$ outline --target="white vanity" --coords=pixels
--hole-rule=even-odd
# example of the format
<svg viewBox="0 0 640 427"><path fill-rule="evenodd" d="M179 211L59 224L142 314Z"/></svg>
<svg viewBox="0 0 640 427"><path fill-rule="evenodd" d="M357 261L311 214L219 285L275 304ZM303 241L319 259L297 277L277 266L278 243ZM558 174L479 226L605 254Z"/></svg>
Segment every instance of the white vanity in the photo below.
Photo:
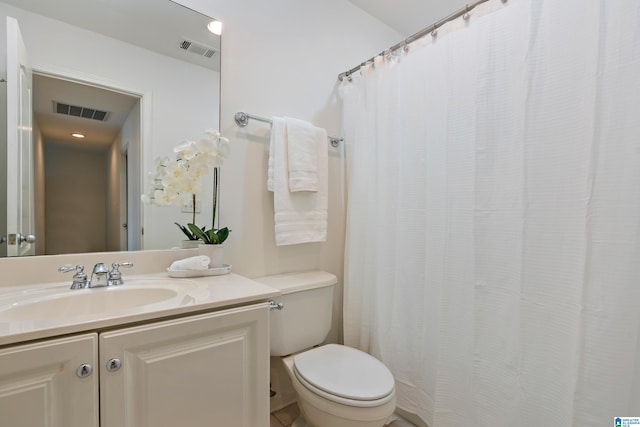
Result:
<svg viewBox="0 0 640 427"><path fill-rule="evenodd" d="M78 427L122 427L201 426L210 425L250 427L268 425L269 407L269 299L278 295L279 291L235 274L175 280L162 273L124 275L125 284L117 287L69 290L70 280L34 285L0 286L0 412L3 425L8 425Z"/></svg>

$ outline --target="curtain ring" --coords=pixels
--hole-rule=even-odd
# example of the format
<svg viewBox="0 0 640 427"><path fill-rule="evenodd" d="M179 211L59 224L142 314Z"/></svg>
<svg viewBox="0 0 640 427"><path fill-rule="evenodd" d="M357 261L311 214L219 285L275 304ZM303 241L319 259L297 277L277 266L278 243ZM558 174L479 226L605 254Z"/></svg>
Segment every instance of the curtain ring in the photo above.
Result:
<svg viewBox="0 0 640 427"><path fill-rule="evenodd" d="M436 36L437 38L437 29L435 29L431 32L431 36L435 38Z"/></svg>
<svg viewBox="0 0 640 427"><path fill-rule="evenodd" d="M463 20L469 20L470 16L469 10L469 6L468 3L465 7L465 12L462 16Z"/></svg>

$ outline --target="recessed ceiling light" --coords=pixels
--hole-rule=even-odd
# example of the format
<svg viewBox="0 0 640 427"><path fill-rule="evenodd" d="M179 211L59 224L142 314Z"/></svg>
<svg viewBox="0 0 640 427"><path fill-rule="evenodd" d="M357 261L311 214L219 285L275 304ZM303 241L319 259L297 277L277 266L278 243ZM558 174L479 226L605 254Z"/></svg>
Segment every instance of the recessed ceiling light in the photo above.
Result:
<svg viewBox="0 0 640 427"><path fill-rule="evenodd" d="M85 138L85 135L80 133L72 133L71 135L76 138Z"/></svg>
<svg viewBox="0 0 640 427"><path fill-rule="evenodd" d="M214 34L219 35L221 35L222 29L222 22L217 20L212 20L207 26L208 30Z"/></svg>

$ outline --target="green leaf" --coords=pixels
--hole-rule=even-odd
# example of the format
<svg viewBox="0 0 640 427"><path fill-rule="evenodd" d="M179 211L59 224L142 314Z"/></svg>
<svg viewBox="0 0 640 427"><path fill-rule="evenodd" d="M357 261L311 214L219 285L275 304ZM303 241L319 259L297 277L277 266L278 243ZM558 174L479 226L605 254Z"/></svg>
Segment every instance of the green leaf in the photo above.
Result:
<svg viewBox="0 0 640 427"><path fill-rule="evenodd" d="M218 243L222 243L228 238L230 231L227 227L225 227L218 230L217 230L216 234L218 238Z"/></svg>
<svg viewBox="0 0 640 427"><path fill-rule="evenodd" d="M188 238L190 240L198 240L196 236L192 233L184 226L176 222L175 223Z"/></svg>
<svg viewBox="0 0 640 427"><path fill-rule="evenodd" d="M188 225L189 229L197 238L201 240L205 243L210 243L210 240L207 234L199 227L194 224L190 223Z"/></svg>
<svg viewBox="0 0 640 427"><path fill-rule="evenodd" d="M213 229L211 229L207 231L206 234L209 240L208 244L218 244L219 242L218 236L217 235Z"/></svg>

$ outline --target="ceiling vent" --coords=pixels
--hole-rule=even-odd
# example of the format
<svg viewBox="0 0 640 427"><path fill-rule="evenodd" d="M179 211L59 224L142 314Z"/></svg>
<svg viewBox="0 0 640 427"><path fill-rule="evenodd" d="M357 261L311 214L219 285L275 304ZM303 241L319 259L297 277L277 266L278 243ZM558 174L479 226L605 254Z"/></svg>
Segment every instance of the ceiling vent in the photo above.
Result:
<svg viewBox="0 0 640 427"><path fill-rule="evenodd" d="M105 122L109 119L110 112L103 111L91 108L78 106L62 103L57 101L53 101L54 112L61 114L83 118L96 120Z"/></svg>
<svg viewBox="0 0 640 427"><path fill-rule="evenodd" d="M215 49L206 45L190 40L186 38L181 38L179 45L180 49L208 58L211 58L215 55L216 51Z"/></svg>

